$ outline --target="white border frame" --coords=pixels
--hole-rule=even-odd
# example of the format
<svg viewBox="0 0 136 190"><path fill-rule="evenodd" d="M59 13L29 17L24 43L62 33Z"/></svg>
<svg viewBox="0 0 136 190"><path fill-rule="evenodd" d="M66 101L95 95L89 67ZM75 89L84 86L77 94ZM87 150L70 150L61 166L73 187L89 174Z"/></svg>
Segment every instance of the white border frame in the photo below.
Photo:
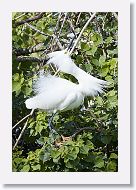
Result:
<svg viewBox="0 0 136 190"><path fill-rule="evenodd" d="M67 1L63 0L39 0L41 1L25 0L21 1L15 0L10 1L6 0L1 1L0 13L1 25L0 33L1 41L0 39L1 45L0 82L0 87L2 87L1 94L0 118L1 120L0 145L1 153L0 161L2 174L1 179L2 183L7 184L130 184L130 51L130 7L129 1L115 0L85 0L81 1L77 0L72 0ZM12 97L11 92L12 86L11 82L12 70L12 66L11 62L12 58L12 46L11 42L12 40L12 36L11 29L12 31L11 14L13 12L20 12L18 11L38 12L42 12L64 11L79 12L77 11L86 12L119 12L119 29L118 33L119 39L119 64L118 68L119 74L119 81L118 85L119 89L119 96L118 100L119 104L118 110L119 138L118 142L119 146L119 158L118 162L119 166L118 172L46 172L12 172L12 126Z"/></svg>

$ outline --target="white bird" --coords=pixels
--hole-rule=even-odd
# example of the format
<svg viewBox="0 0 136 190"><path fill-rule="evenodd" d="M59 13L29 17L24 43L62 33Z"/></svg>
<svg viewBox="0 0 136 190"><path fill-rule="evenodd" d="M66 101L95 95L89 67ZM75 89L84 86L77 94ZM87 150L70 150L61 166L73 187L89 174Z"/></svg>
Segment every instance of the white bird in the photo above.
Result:
<svg viewBox="0 0 136 190"><path fill-rule="evenodd" d="M98 94L103 92L103 88L107 85L107 82L96 78L89 74L84 71L75 65L69 54L66 50L61 50L63 51L59 51L53 52L48 54L49 58L47 64L53 64L61 71L72 75L78 80L78 84L72 82L68 80L55 76L53 76L49 74L44 75L44 74L40 75L34 86L34 90L36 94L35 96L30 98L25 101L26 107L29 109L42 109L48 112L51 112L55 114L58 111L64 111L73 109L78 107L83 103L85 96L93 96L98 95Z"/></svg>

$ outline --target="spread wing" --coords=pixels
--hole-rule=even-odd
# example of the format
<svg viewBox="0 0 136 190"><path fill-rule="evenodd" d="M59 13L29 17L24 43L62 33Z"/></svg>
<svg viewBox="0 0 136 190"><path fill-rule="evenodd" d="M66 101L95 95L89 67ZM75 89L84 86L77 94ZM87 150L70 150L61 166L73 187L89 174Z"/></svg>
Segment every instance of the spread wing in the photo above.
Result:
<svg viewBox="0 0 136 190"><path fill-rule="evenodd" d="M57 109L64 101L68 95L70 93L74 91L77 87L77 85L65 79L64 79L54 76L47 74L49 75L43 75L38 78L34 85L34 91L36 94L37 95L33 97L26 100L26 107L29 109L37 109L37 108L51 111Z"/></svg>

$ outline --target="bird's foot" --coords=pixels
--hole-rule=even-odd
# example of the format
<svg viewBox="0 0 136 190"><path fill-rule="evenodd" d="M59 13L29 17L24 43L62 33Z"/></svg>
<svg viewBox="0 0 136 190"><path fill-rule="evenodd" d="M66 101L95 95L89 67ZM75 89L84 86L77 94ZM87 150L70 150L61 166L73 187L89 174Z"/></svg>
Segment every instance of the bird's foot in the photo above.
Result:
<svg viewBox="0 0 136 190"><path fill-rule="evenodd" d="M59 148L61 146L67 141L70 140L72 140L72 137L71 136L67 137L66 137L62 135L61 134L61 138L55 140L55 146Z"/></svg>
<svg viewBox="0 0 136 190"><path fill-rule="evenodd" d="M67 137L66 137L62 135L61 134L62 142L65 142L69 140L72 140L72 137L71 136Z"/></svg>

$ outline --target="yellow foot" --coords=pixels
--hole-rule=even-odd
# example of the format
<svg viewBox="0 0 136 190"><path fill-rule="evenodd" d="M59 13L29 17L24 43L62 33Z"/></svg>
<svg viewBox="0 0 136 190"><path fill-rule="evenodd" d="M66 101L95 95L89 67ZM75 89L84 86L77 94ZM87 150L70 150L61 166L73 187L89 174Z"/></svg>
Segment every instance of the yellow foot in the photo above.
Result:
<svg viewBox="0 0 136 190"><path fill-rule="evenodd" d="M66 137L62 135L61 134L62 142L65 142L72 139L70 135L70 137Z"/></svg>
<svg viewBox="0 0 136 190"><path fill-rule="evenodd" d="M60 139L56 139L55 144L56 147L59 147L63 145L63 143L67 141L73 139L70 137L65 137L62 135L61 134L61 139L59 138Z"/></svg>

